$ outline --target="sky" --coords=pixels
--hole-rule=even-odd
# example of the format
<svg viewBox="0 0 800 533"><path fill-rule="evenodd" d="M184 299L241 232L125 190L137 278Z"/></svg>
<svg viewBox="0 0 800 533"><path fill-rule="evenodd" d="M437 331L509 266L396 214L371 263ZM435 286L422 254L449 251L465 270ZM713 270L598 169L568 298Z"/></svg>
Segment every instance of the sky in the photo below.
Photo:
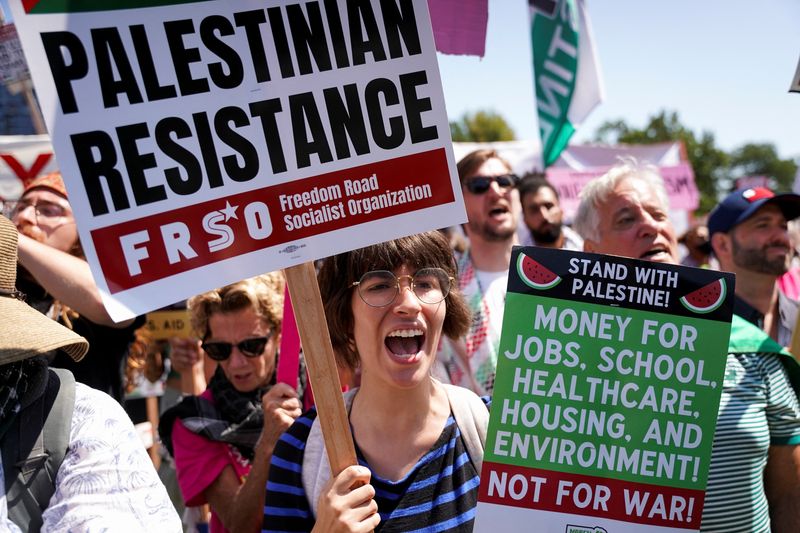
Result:
<svg viewBox="0 0 800 533"><path fill-rule="evenodd" d="M622 119L631 126L644 128L649 117L664 109L677 111L681 122L697 134L711 132L720 148L730 151L748 142L773 142L781 157L800 157L800 93L787 93L800 59L800 3L796 0L763 0L758 2L739 0L586 0L602 71L606 97L579 128L571 143L591 141L598 127L606 121ZM447 110L451 121L483 108L501 114L515 131L518 140L538 137L534 97L527 5L526 0L489 0L489 17L485 58L438 55Z"/></svg>

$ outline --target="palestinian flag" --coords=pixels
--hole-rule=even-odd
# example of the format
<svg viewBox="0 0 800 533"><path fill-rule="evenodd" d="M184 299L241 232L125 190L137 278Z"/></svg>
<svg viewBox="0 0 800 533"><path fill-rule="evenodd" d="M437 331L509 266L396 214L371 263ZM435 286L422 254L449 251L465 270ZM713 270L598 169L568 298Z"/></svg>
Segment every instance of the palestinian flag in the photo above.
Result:
<svg viewBox="0 0 800 533"><path fill-rule="evenodd" d="M26 14L49 14L83 12L120 10L183 4L194 3L208 0L22 0L22 5Z"/></svg>
<svg viewBox="0 0 800 533"><path fill-rule="evenodd" d="M602 82L586 9L583 0L529 0L535 84L540 132L542 141L542 158L546 168L555 162L578 126L603 98Z"/></svg>

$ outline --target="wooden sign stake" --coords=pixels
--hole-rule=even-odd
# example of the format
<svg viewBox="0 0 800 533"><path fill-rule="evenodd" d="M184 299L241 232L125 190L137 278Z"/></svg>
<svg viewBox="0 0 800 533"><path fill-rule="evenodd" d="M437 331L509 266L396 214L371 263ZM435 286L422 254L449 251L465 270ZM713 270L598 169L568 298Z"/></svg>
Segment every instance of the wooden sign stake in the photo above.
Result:
<svg viewBox="0 0 800 533"><path fill-rule="evenodd" d="M341 389L338 372L322 303L314 265L310 262L284 269L310 378L318 410L318 415L333 476L337 475L348 466L357 464L357 460Z"/></svg>

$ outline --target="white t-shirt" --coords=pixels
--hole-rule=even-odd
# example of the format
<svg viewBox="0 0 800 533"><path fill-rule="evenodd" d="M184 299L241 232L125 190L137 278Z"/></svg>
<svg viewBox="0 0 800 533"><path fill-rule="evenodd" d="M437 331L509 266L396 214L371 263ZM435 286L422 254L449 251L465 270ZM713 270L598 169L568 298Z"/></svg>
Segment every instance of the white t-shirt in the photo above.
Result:
<svg viewBox="0 0 800 533"><path fill-rule="evenodd" d="M498 332L498 339L502 328L503 314L508 282L508 271L489 272L480 270L475 270L480 286L483 290L483 299L489 310L489 320L491 329Z"/></svg>

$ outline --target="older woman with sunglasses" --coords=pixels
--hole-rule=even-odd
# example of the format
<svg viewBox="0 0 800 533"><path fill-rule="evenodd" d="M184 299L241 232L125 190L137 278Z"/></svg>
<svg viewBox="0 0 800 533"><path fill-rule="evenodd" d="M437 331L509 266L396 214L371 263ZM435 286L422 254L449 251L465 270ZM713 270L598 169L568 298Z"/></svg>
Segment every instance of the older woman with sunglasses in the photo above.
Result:
<svg viewBox="0 0 800 533"><path fill-rule="evenodd" d="M488 411L483 401L467 389L444 385L432 378L430 372L442 334L456 337L465 333L471 315L455 283L455 265L447 240L438 232L429 232L361 249L326 259L318 276L333 347L340 365L361 370L361 387L344 395L359 463L331 477L314 409L304 414L277 443L270 468L264 523L272 531L371 531L379 527L394 531L416 530L427 526L432 531L472 531Z"/></svg>
<svg viewBox="0 0 800 533"><path fill-rule="evenodd" d="M219 364L205 391L198 397L188 397L163 415L159 427L160 435L175 459L178 480L187 506L211 505L211 532L234 531L258 531L261 521L265 487L272 451L279 437L302 412L297 391L285 384L274 382L282 316L284 282L280 274L274 273L245 280L192 298L188 302L193 328L201 338L203 352Z"/></svg>

